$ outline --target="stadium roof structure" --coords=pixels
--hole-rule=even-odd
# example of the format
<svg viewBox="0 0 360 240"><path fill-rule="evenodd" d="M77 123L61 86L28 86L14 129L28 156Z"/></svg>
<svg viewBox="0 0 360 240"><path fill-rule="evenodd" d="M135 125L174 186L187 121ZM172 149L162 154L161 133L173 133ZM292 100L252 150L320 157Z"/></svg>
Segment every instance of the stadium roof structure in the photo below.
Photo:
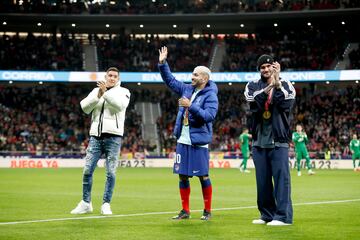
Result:
<svg viewBox="0 0 360 240"><path fill-rule="evenodd" d="M357 24L360 19L360 8L352 8L348 9L322 10L287 11L275 12L214 13L208 14L191 14L131 15L91 14L32 14L0 13L0 20L7 23L0 26L0 31L24 32L50 32L67 31L77 33L120 33L125 30L131 33L142 34L156 34L165 33L170 34L209 33L218 34L237 33L241 32L246 33L252 33L260 31L274 30L274 24L282 30L291 29L306 28L308 22L312 22L312 26L318 26L330 28L340 27L346 24L347 29L357 29Z"/></svg>

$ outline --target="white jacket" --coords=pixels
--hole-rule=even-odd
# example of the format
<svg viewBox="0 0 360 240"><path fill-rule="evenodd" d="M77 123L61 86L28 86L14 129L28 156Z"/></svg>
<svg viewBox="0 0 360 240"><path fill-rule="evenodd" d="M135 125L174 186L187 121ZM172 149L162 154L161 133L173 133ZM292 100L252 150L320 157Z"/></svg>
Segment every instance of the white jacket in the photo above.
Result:
<svg viewBox="0 0 360 240"><path fill-rule="evenodd" d="M94 88L87 97L80 102L81 108L87 114L93 113L92 114L90 132L90 136L99 136L103 133L108 133L123 136L124 130L125 112L130 100L130 94L129 90L120 86L120 83L105 92L102 97L98 98L98 94L99 88Z"/></svg>

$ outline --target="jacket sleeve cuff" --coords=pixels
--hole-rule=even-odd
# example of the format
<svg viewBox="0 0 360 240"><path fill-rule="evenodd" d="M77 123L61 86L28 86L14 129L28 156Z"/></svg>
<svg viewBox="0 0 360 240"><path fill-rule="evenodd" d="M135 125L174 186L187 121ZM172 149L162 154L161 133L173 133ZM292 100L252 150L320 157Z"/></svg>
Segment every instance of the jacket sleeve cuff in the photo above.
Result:
<svg viewBox="0 0 360 240"><path fill-rule="evenodd" d="M166 66L167 65L168 65L167 61L164 61L164 63L159 63L157 64L159 68L162 67Z"/></svg>

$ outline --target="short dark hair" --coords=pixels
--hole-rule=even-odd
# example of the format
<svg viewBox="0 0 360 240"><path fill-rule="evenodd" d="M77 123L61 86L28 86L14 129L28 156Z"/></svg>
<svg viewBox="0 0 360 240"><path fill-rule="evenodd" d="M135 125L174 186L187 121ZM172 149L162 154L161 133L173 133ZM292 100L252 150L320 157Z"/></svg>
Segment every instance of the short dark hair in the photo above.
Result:
<svg viewBox="0 0 360 240"><path fill-rule="evenodd" d="M109 67L106 71L107 74L109 71L114 71L118 73L119 73L119 69L115 67Z"/></svg>

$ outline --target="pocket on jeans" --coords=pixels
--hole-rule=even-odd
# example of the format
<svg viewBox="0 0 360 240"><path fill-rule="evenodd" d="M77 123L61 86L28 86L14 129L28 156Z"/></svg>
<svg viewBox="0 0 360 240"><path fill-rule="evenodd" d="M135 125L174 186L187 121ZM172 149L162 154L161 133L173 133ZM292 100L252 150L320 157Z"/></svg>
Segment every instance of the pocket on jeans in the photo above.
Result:
<svg viewBox="0 0 360 240"><path fill-rule="evenodd" d="M111 144L117 145L121 145L121 137L120 136L118 137L112 137L109 139Z"/></svg>

